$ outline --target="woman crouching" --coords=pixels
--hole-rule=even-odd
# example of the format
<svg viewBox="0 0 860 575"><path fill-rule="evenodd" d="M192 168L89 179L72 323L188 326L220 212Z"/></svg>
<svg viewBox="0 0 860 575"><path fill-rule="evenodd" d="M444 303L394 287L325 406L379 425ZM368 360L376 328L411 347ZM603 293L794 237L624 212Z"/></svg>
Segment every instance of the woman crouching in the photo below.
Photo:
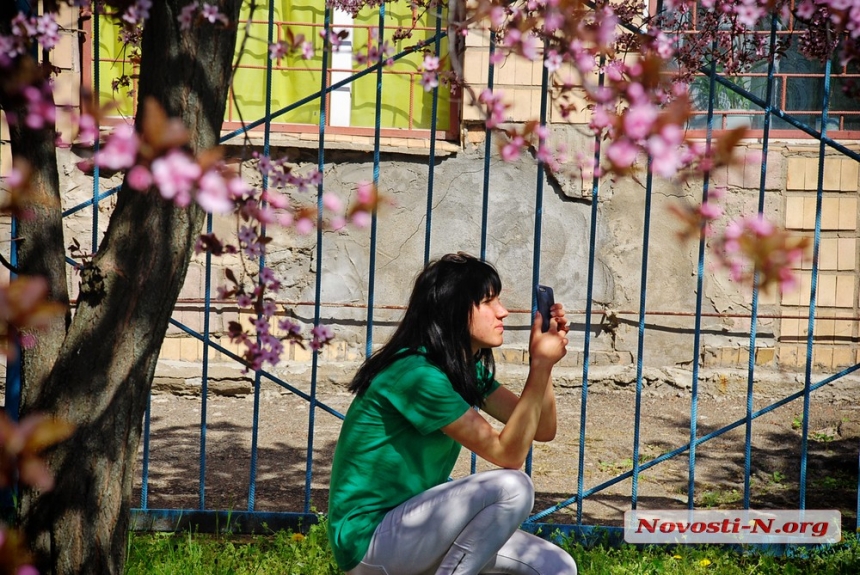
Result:
<svg viewBox="0 0 860 575"><path fill-rule="evenodd" d="M381 574L398 575L498 573L540 575L576 575L574 559L555 545L518 529L533 508L534 488L531 479L520 471L533 441L550 441L556 434L556 406L551 380L552 367L566 354L567 324L561 304L553 305L549 332L542 332L539 313L531 326L529 373L520 397L495 381L492 348L503 345L506 310L500 301L501 281L494 267L468 254L450 254L428 264L417 277L404 318L389 341L362 364L349 388L356 396L347 413L336 448L332 468L329 507L329 537L337 563L349 575ZM503 469L483 472L453 481L448 480L462 446ZM497 432L475 407L504 424Z"/></svg>

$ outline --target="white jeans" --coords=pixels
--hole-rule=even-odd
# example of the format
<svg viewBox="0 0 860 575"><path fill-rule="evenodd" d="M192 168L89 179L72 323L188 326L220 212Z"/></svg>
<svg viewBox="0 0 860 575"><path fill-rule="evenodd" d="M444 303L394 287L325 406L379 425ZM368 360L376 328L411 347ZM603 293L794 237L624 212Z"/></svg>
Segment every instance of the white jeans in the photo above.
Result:
<svg viewBox="0 0 860 575"><path fill-rule="evenodd" d="M531 479L520 471L503 469L484 472L437 486L410 499L388 512L375 531L368 550L362 562L347 575L467 575L492 573L515 575L577 575L576 565L571 556L555 545L518 529L531 511L534 501L534 489Z"/></svg>

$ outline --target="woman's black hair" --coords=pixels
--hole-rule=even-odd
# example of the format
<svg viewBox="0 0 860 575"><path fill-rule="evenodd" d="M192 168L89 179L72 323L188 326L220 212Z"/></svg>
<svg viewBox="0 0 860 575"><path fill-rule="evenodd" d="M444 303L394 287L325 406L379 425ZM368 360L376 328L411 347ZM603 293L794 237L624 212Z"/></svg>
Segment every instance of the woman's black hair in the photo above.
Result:
<svg viewBox="0 0 860 575"><path fill-rule="evenodd" d="M501 288L501 279L493 266L466 253L458 252L428 263L416 279L405 315L390 340L363 363L349 386L350 391L359 395L367 390L375 376L403 355L403 349L408 353L422 353L432 363L444 372L451 382L453 387L470 405L480 407L483 403L483 377L479 378L478 370L488 378L495 372L492 350L485 348L473 355L469 326L473 309L481 303L499 295Z"/></svg>

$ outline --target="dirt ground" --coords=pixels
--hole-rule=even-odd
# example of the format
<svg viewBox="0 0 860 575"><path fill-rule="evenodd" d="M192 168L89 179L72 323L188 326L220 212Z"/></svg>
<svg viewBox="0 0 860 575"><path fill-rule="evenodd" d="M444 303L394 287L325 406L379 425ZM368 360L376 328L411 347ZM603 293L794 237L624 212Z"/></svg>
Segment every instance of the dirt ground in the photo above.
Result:
<svg viewBox="0 0 860 575"><path fill-rule="evenodd" d="M319 405L312 413L306 400L264 380L257 402L252 394L210 395L206 401L205 468L205 509L247 510L250 497L255 511L303 511L309 429L313 426L311 509L326 510L330 464L341 421L327 410L345 414L352 397L341 384L323 378L316 389ZM777 509L798 507L802 444L802 397L770 411L746 426L747 396L743 382L717 378L713 384L699 386L697 408L697 438L715 433L714 438L696 446L694 474L696 507L740 508L743 504L746 434L750 433L750 507ZM553 442L535 445L531 471L538 492L534 513L541 514L576 495L581 480L585 498L581 510L584 525L621 525L624 511L631 507L632 479L612 480L632 468L637 403L634 385L590 385L586 399L584 451L579 450L583 392L570 377L557 386L559 433ZM806 508L841 510L845 528L856 527L858 456L860 437L860 384L848 381L837 394L821 390L811 394L806 475ZM649 466L637 481L636 497L639 509L685 509L691 461L686 446L690 440L691 389L649 385L642 393L638 434L640 466ZM202 399L197 395L180 395L156 391L152 396L147 501L148 508L196 509L199 504ZM803 387L789 378L781 389L778 384L762 391L756 389L753 411L766 408ZM541 518L540 522L560 524L574 523L579 511L575 502ZM471 457L464 451L452 476L462 476L470 471ZM250 489L252 444L257 446L254 487ZM681 450L676 457L654 464L648 463L673 450ZM140 471L134 505L140 506ZM583 459L583 476L578 477L579 458ZM478 461L478 471L490 466ZM306 394L310 386L296 385ZM253 426L256 406L258 427Z"/></svg>

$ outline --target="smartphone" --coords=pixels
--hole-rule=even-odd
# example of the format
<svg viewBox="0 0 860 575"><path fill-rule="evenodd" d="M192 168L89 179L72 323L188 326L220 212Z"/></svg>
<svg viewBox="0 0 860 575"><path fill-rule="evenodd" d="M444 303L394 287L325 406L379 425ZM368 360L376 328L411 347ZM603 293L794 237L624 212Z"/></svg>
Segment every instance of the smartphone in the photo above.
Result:
<svg viewBox="0 0 860 575"><path fill-rule="evenodd" d="M537 304L537 311L542 315L542 332L548 331L550 324L551 317L550 314L550 309L554 302L553 288L538 284L535 288L535 292Z"/></svg>

